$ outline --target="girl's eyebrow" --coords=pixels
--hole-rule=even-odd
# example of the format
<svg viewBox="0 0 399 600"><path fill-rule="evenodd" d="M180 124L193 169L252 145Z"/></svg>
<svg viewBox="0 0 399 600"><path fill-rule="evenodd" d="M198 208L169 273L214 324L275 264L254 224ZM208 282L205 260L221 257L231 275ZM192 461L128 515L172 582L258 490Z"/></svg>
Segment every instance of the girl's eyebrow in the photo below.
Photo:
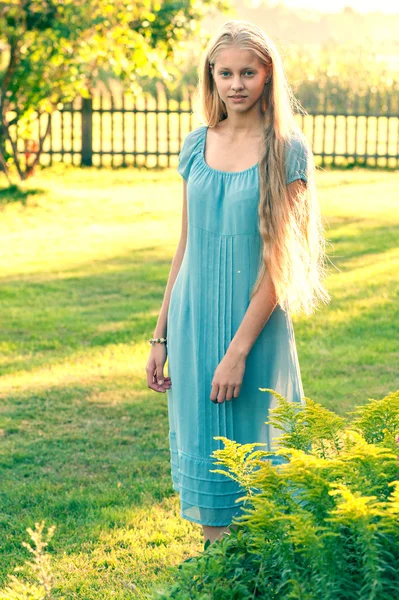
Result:
<svg viewBox="0 0 399 600"><path fill-rule="evenodd" d="M253 67L245 66L247 67L243 67L241 70L251 69L255 69L257 67ZM219 69L232 70L228 67L219 67Z"/></svg>

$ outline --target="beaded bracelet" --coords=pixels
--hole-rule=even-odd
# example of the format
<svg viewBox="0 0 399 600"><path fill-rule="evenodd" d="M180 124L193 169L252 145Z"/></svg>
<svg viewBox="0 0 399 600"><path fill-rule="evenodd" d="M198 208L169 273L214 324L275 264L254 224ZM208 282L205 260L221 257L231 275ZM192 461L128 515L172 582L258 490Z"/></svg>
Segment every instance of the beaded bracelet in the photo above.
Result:
<svg viewBox="0 0 399 600"><path fill-rule="evenodd" d="M150 338L152 339L148 340L151 345L153 345L158 342L159 343L167 343L167 338Z"/></svg>

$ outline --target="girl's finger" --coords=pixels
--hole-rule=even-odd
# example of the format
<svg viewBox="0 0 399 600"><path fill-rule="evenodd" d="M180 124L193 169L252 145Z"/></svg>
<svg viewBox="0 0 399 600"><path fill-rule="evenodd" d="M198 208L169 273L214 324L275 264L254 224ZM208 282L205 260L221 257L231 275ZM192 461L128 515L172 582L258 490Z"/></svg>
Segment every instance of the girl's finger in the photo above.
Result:
<svg viewBox="0 0 399 600"><path fill-rule="evenodd" d="M162 385L155 383L154 383L148 386L151 390L152 389L157 392L161 392L163 393L167 391L167 390L171 388L171 384L170 382Z"/></svg>
<svg viewBox="0 0 399 600"><path fill-rule="evenodd" d="M159 365L157 366L156 375L156 381L157 381L159 385L163 385L164 379L163 369L163 365Z"/></svg>
<svg viewBox="0 0 399 600"><path fill-rule="evenodd" d="M229 386L227 390L226 397L226 401L231 401L233 397L233 393L235 388L233 386Z"/></svg>
<svg viewBox="0 0 399 600"><path fill-rule="evenodd" d="M225 385L221 385L220 387L219 385L218 401L219 403L223 403L225 400L226 396L227 386Z"/></svg>
<svg viewBox="0 0 399 600"><path fill-rule="evenodd" d="M217 384L212 384L212 387L210 396L210 400L215 403L217 403L217 398L219 387Z"/></svg>
<svg viewBox="0 0 399 600"><path fill-rule="evenodd" d="M170 377L164 377L164 384L160 386L157 382L156 373L156 369L154 366L154 370L151 375L151 371L148 371L147 376L147 384L148 388L152 389L155 391L165 391L171 387L171 381Z"/></svg>
<svg viewBox="0 0 399 600"><path fill-rule="evenodd" d="M153 370L151 367L151 369L147 371L147 383L148 387L151 387L154 382L155 366Z"/></svg>

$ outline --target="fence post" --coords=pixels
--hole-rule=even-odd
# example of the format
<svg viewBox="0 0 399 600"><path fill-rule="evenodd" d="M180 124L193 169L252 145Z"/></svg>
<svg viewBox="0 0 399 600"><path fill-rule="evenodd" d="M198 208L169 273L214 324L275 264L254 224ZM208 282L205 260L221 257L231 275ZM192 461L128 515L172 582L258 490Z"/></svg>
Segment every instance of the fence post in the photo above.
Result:
<svg viewBox="0 0 399 600"><path fill-rule="evenodd" d="M81 136L82 140L81 161L81 166L92 166L92 127L93 123L92 114L93 116L92 97L88 98L82 98L82 129Z"/></svg>

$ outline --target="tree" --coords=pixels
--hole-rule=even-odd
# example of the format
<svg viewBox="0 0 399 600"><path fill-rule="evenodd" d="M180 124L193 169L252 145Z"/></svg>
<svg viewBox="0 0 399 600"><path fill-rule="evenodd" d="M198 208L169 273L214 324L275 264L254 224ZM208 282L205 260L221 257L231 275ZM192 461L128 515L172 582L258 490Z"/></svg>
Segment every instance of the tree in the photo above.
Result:
<svg viewBox="0 0 399 600"><path fill-rule="evenodd" d="M103 69L110 70L135 92L139 91L139 77L155 76L165 71L164 62L173 58L175 43L194 38L198 33L200 21L211 7L221 10L228 8L227 0L204 0L200 3L193 0L93 0L11 0L4 2L0 1L0 165L10 183L10 166L14 164L21 181L32 175L41 155L43 144L50 130L50 116L59 103L69 102L78 94L88 97ZM32 125L43 113L47 116L45 129L37 140L32 140ZM24 153L18 152L16 132L18 124L18 138L24 141Z"/></svg>

